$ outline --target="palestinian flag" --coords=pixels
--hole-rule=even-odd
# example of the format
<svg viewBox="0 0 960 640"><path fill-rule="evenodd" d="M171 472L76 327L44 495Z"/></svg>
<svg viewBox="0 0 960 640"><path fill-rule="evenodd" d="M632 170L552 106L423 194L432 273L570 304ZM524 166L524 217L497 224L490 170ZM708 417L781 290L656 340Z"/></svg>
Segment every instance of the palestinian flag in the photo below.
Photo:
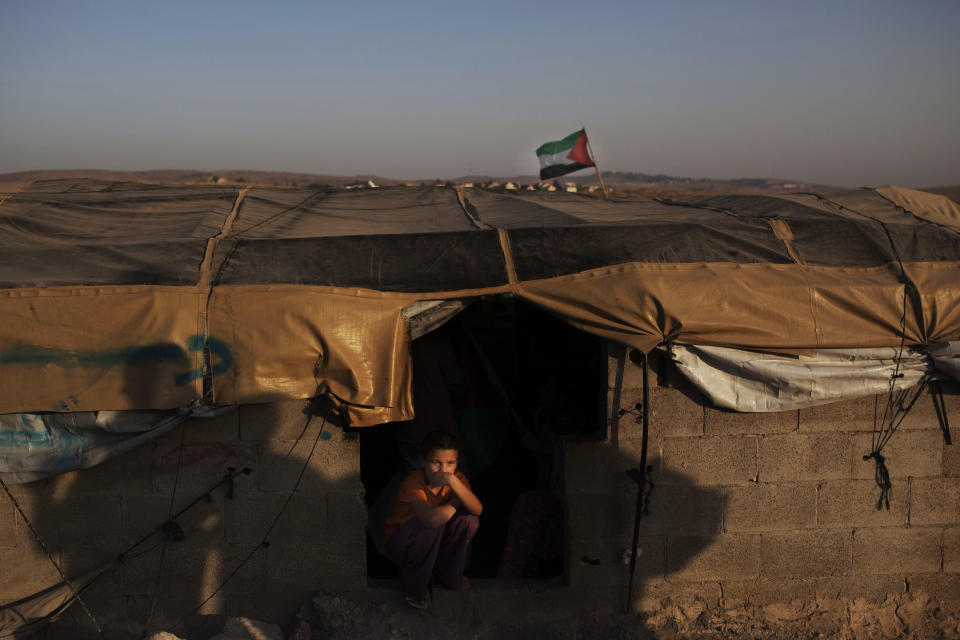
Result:
<svg viewBox="0 0 960 640"><path fill-rule="evenodd" d="M561 140L549 142L540 146L536 151L540 164L540 179L544 180L556 177L595 165L588 151L585 130L580 130L567 136Z"/></svg>

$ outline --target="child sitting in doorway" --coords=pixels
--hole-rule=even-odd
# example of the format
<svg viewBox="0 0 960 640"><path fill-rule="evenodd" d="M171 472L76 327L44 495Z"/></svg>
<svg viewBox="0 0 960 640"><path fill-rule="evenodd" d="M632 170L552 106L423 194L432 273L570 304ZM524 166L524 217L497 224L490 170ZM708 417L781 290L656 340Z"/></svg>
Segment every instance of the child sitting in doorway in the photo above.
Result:
<svg viewBox="0 0 960 640"><path fill-rule="evenodd" d="M404 478L390 514L383 522L388 556L399 568L401 583L408 605L417 608L427 608L427 588L432 577L447 589L464 590L470 586L463 574L468 544L477 531L482 504L471 490L466 477L457 470L460 446L455 436L448 431L432 431L424 437L420 449L423 466Z"/></svg>

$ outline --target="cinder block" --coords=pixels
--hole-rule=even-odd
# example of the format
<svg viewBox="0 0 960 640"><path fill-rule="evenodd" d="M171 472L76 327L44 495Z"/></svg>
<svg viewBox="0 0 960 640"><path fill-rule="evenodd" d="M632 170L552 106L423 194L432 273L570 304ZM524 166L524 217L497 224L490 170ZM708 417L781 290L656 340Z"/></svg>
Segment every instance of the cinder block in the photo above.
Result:
<svg viewBox="0 0 960 640"><path fill-rule="evenodd" d="M811 579L773 580L760 579L747 581L722 581L725 607L740 605L764 606L769 604L789 602L798 599L812 601L815 597L816 581Z"/></svg>
<svg viewBox="0 0 960 640"><path fill-rule="evenodd" d="M564 446L564 462L566 487L569 493L623 493L636 484L625 474L626 469L639 465L639 447L635 452L622 440L619 444L607 442L571 442ZM648 451L648 461L653 462L652 447Z"/></svg>
<svg viewBox="0 0 960 640"><path fill-rule="evenodd" d="M720 533L722 526L722 511L723 495L721 490L694 486L662 486L658 484L649 494L648 513L642 515L640 531L649 535L692 536L708 536ZM633 500L623 505L624 515L628 519L631 536L635 509L635 493Z"/></svg>
<svg viewBox="0 0 960 640"><path fill-rule="evenodd" d="M256 491L255 477L257 472L257 448L255 444L236 442L181 442L179 432L175 438L168 437L159 442L155 454L154 482L158 493L169 495L176 484L176 494L191 499L204 494L223 479L230 467L235 469L252 468L252 475L238 475L233 482L235 492Z"/></svg>
<svg viewBox="0 0 960 640"><path fill-rule="evenodd" d="M0 549L0 573L3 577L0 581L0 601L12 601L32 594L52 586L61 581L61 577L54 566L43 552L38 549L34 550L20 549ZM53 556L59 562L58 556Z"/></svg>
<svg viewBox="0 0 960 640"><path fill-rule="evenodd" d="M179 615L187 614L218 589L231 573L236 572L218 594L200 612L214 614L222 611L224 598L232 594L250 593L259 588L263 580L263 550L252 546L214 546L192 545L186 541L166 543L157 604ZM122 593L130 595L149 595L153 593L157 583L157 570L160 565L160 549L156 548L144 555L131 559L121 567L120 585ZM252 550L249 560L243 563Z"/></svg>
<svg viewBox="0 0 960 640"><path fill-rule="evenodd" d="M367 509L359 493L355 492L347 493L332 492L326 495L326 517L322 532L323 536L335 539L346 538L354 536L363 538L367 525Z"/></svg>
<svg viewBox="0 0 960 640"><path fill-rule="evenodd" d="M304 440L291 449L292 442L274 440L263 442L259 462L259 490L270 492L290 492L297 486L297 492L325 494L329 491L349 492L358 490L360 483L360 468L359 445L358 441L342 441L332 437L328 440ZM309 456L310 460L298 487L297 480Z"/></svg>
<svg viewBox="0 0 960 640"><path fill-rule="evenodd" d="M891 478L904 478L908 476L941 476L941 432L929 430L927 431L896 431L881 451ZM875 474L875 463L873 459L863 460L863 456L871 453L871 433L854 435L852 451L852 474L854 478L873 478Z"/></svg>
<svg viewBox="0 0 960 640"><path fill-rule="evenodd" d="M951 422L952 432L951 433L953 444L948 445L944 440L942 443L942 471L944 476L956 477L960 476L960 426L953 427L954 423L960 425L960 419Z"/></svg>
<svg viewBox="0 0 960 640"><path fill-rule="evenodd" d="M815 526L816 522L816 486L812 484L754 484L746 486L732 487L725 490L724 511L723 521L725 530L733 532L753 532L802 529Z"/></svg>
<svg viewBox="0 0 960 640"><path fill-rule="evenodd" d="M714 580L744 580L758 577L760 570L760 556L757 552L761 541L761 536L752 534L725 534L712 539L697 537L681 537L668 539L666 547L666 578L668 582L704 582Z"/></svg>
<svg viewBox="0 0 960 640"><path fill-rule="evenodd" d="M628 533L632 534L635 497L606 494L595 494L580 493L568 495L568 519L571 538L582 540L611 539L625 539Z"/></svg>
<svg viewBox="0 0 960 640"><path fill-rule="evenodd" d="M60 566L66 576L77 576L109 564L108 572L96 581L102 582L115 580L115 576L108 573L114 569L113 565L116 558L118 549L105 547L104 545L88 546L74 545L59 554Z"/></svg>
<svg viewBox="0 0 960 640"><path fill-rule="evenodd" d="M876 396L871 395L863 397L806 408L799 409L799 431L804 432L815 432L819 431L836 432L870 431L873 427L877 405L877 400Z"/></svg>
<svg viewBox="0 0 960 640"><path fill-rule="evenodd" d="M881 574L900 575L912 573L935 573L940 570L941 558L942 530L938 528L893 528L873 529L856 529L853 538L853 564L852 569L854 574Z"/></svg>
<svg viewBox="0 0 960 640"><path fill-rule="evenodd" d="M910 523L914 525L941 524L954 525L960 524L960 478L913 478L911 484L910 511Z"/></svg>
<svg viewBox="0 0 960 640"><path fill-rule="evenodd" d="M228 600L240 596L249 596L261 592L264 584L266 554L264 549L255 545L228 545L223 551L225 568L228 573L240 567L236 574L224 585L222 592ZM221 580L226 579L227 575L223 575Z"/></svg>
<svg viewBox="0 0 960 640"><path fill-rule="evenodd" d="M954 574L927 574L906 577L912 592L918 594L925 594L938 601L948 606L952 606L954 611L960 607L960 575Z"/></svg>
<svg viewBox="0 0 960 640"><path fill-rule="evenodd" d="M706 437L694 439L672 439L664 441L662 459L663 466L687 477L687 483L702 485L719 485L742 484L753 480L757 474L757 440L753 438L738 438Z"/></svg>
<svg viewBox="0 0 960 640"><path fill-rule="evenodd" d="M59 542L59 529L61 525L57 518L58 506L64 497L60 494L55 494L49 481L7 486L22 511L42 540L56 552ZM24 519L23 515L14 508L13 516L18 545L30 547L35 544L35 535ZM7 498L5 491L2 497Z"/></svg>
<svg viewBox="0 0 960 640"><path fill-rule="evenodd" d="M193 417L186 420L184 427L186 430L184 439L188 442L213 442L232 443L239 440L239 407L233 407L215 417Z"/></svg>
<svg viewBox="0 0 960 640"><path fill-rule="evenodd" d="M850 535L842 532L813 530L763 535L761 550L761 573L764 578L781 579L811 578L841 575L849 573L850 546Z"/></svg>
<svg viewBox="0 0 960 640"><path fill-rule="evenodd" d="M54 492L66 496L91 495L102 495L107 492L123 495L141 495L153 493L155 489L153 482L153 458L156 442L148 442L127 452L114 457L96 466L56 476L48 480Z"/></svg>
<svg viewBox="0 0 960 640"><path fill-rule="evenodd" d="M124 543L129 544L135 542L164 524L169 515L175 515L191 502L193 497L185 496L176 500L171 514L169 496L131 496L122 499L122 528ZM224 503L221 494L209 501L200 501L174 520L192 545L220 545L224 539Z"/></svg>
<svg viewBox="0 0 960 640"><path fill-rule="evenodd" d="M623 553L633 547L608 542L592 540L573 540L570 547L570 588L586 588L619 586L626 587L629 580L629 564L623 563ZM663 581L665 568L664 538L655 536L644 536L639 541L640 552L637 563L635 578L635 589L647 582Z"/></svg>
<svg viewBox="0 0 960 640"><path fill-rule="evenodd" d="M902 576L864 575L848 575L842 576L818 578L814 580L816 586L815 595L820 598L826 598L832 600L839 600L846 599L853 600L861 598L870 603L878 603L886 601L889 597L904 594L906 585Z"/></svg>
<svg viewBox="0 0 960 640"><path fill-rule="evenodd" d="M121 517L120 500L118 496L104 497L78 496L69 497L62 502L49 504L44 507L44 513L40 521L35 518L31 519L41 532L42 538L49 547L99 546L110 549L119 549L121 542Z"/></svg>
<svg viewBox="0 0 960 640"><path fill-rule="evenodd" d="M960 526L944 530L943 539L943 571L949 573L960 574Z"/></svg>
<svg viewBox="0 0 960 640"><path fill-rule="evenodd" d="M907 430L919 429L926 430L940 429L940 422L937 416L936 407L933 394L928 386L917 399L910 410L903 418L900 428ZM960 395L945 390L943 397L948 419L951 425L960 423ZM888 400L888 394L878 396L880 416Z"/></svg>
<svg viewBox="0 0 960 640"><path fill-rule="evenodd" d="M649 391L649 435L654 438L677 437L696 437L704 434L704 425L705 399L693 389L654 388ZM620 437L642 439L642 421L638 422L639 417L634 413L627 413L619 419ZM635 405L642 402L642 389L624 388L620 407L629 411L634 411Z"/></svg>
<svg viewBox="0 0 960 640"><path fill-rule="evenodd" d="M772 435L760 438L758 444L759 479L763 482L790 480L817 480L847 478L850 474L851 441L849 434L835 433L814 433L810 434L794 434Z"/></svg>
<svg viewBox="0 0 960 640"><path fill-rule="evenodd" d="M273 529L268 539L272 544L281 540L286 543L293 544L311 543L324 538L324 529L327 519L326 512L325 497L312 494L295 494L290 500ZM274 518L284 502L281 502L273 508Z"/></svg>
<svg viewBox="0 0 960 640"><path fill-rule="evenodd" d="M16 547L18 543L16 520L17 520L15 508L4 492L0 496L0 549L11 549Z"/></svg>
<svg viewBox="0 0 960 640"><path fill-rule="evenodd" d="M304 436L305 431L309 432L320 427L322 419L315 417L311 419L305 411L310 400L297 400L274 401L266 404L245 404L239 408L239 426L241 439L251 441L276 440L296 440Z"/></svg>
<svg viewBox="0 0 960 640"><path fill-rule="evenodd" d="M818 522L821 527L870 527L901 526L907 524L908 484L904 478L895 482L889 494L890 509L877 509L877 502L880 496L880 491L874 480L848 480L820 483L818 501Z"/></svg>
<svg viewBox="0 0 960 640"><path fill-rule="evenodd" d="M277 516L288 495L277 492L257 492L237 495L233 501L224 501L225 527L225 536L228 543L234 545L250 545L260 543ZM296 496L301 502L305 500L315 506L320 501L320 496Z"/></svg>
<svg viewBox="0 0 960 640"><path fill-rule="evenodd" d="M736 435L785 433L797 431L798 427L798 410L793 410L778 412L759 412L743 413L723 410L707 407L705 413L705 434L710 435Z"/></svg>

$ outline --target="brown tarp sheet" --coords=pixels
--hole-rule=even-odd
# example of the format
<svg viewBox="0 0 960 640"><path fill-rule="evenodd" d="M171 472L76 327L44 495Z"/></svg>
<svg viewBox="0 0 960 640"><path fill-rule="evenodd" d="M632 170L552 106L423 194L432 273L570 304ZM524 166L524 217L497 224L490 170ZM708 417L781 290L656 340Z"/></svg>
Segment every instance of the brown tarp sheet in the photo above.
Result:
<svg viewBox="0 0 960 640"><path fill-rule="evenodd" d="M645 350L663 342L773 349L849 348L931 344L960 338L960 211L947 198L893 187L818 194L699 196L670 201L534 192L517 193L431 187L325 192L304 189L165 186L80 180L36 182L0 204L0 384L0 412L174 408L206 397L218 403L260 402L328 393L343 401L356 425L411 418L409 338L403 309L418 301L508 292L549 310L586 331Z"/></svg>

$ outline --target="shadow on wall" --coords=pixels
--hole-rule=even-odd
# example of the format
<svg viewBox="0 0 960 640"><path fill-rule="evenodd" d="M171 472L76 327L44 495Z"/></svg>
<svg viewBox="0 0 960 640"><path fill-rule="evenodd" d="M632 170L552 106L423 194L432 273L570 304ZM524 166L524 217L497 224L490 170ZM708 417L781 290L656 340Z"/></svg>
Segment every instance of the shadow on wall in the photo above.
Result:
<svg viewBox="0 0 960 640"><path fill-rule="evenodd" d="M228 468L253 470L217 488L168 528L166 541L157 533L132 550L81 595L107 638L138 638L145 628L169 630L190 637L204 637L219 631L223 614L272 619L277 611L292 612L315 589L344 593L363 591L366 511L359 496L359 446L343 430L305 412L308 402L291 401L246 406L210 420L192 419L160 439L102 465L13 489L47 546L71 577L113 559L164 521L222 481ZM624 473L639 463L640 441L622 420L608 442L567 443L565 473L569 588L531 594L527 623L536 624L536 616L592 615L625 610L628 569L623 553L631 547L637 484ZM633 608L648 608L647 603L695 578L700 566L716 561L710 547L721 526L721 493L695 485L691 478L665 467L651 456L653 487L641 525ZM18 522L16 539L31 564L20 569L19 593L2 594L8 601L56 584L58 578L22 522ZM33 638L99 638L84 608L75 603L61 619ZM640 618L609 618L644 631ZM656 452L656 434L651 434L651 452ZM229 578L223 589L198 609Z"/></svg>
<svg viewBox="0 0 960 640"><path fill-rule="evenodd" d="M32 638L99 638L98 625L106 638L139 638L145 629L163 629L191 637L206 637L221 630L224 615L264 616L279 611L294 611L314 590L339 585L348 590L362 585L363 541L350 527L362 531L365 513L358 494L358 449L341 428L312 413L308 401L293 401L247 406L211 419L190 419L165 436L99 466L11 488L45 544L69 577L110 562L110 568L80 595L96 624L78 602ZM9 601L54 585L60 578L19 516L17 541L31 565L22 567L17 592L3 595ZM188 510L171 525L130 548L192 502ZM234 469L233 480L224 479Z"/></svg>
<svg viewBox="0 0 960 640"><path fill-rule="evenodd" d="M610 351L611 376L609 441L568 443L565 447L565 482L569 515L569 572L572 587L607 593L607 609L613 612L634 611L653 613L670 604L670 599L714 604L720 594L699 592L705 575L713 575L729 554L754 554L755 549L732 549L727 539L721 539L723 494L719 488L701 486L695 478L667 465L660 455L664 439L677 434L689 422L702 421L703 398L694 390L675 385L670 373L654 357L649 377L651 386L646 485L638 531L638 554L632 601L628 604L629 565L637 506L638 483L626 474L629 469L640 470L642 442L642 368L631 366L642 363L620 346ZM655 392L658 385L674 387L673 400L687 396L681 404L660 405ZM640 624L636 615L624 622L632 626Z"/></svg>
<svg viewBox="0 0 960 640"><path fill-rule="evenodd" d="M658 598L682 591L685 582L694 581L704 565L713 562L710 551L722 528L722 493L718 490L697 486L689 476L662 466L658 458L650 458L652 486L647 485L638 530L638 552L632 600L628 609L646 611L655 606ZM578 485L568 477L568 489L570 548L569 560L571 588L605 591L608 595L608 608L613 612L626 611L635 514L637 507L637 484L626 475L625 470L636 467L639 461L631 449L635 443L621 441L621 452L610 452L608 460L589 467L586 472L593 477L592 481ZM584 452L577 452L583 445L571 448L567 469L582 462ZM617 492L609 492L610 486L618 486Z"/></svg>

